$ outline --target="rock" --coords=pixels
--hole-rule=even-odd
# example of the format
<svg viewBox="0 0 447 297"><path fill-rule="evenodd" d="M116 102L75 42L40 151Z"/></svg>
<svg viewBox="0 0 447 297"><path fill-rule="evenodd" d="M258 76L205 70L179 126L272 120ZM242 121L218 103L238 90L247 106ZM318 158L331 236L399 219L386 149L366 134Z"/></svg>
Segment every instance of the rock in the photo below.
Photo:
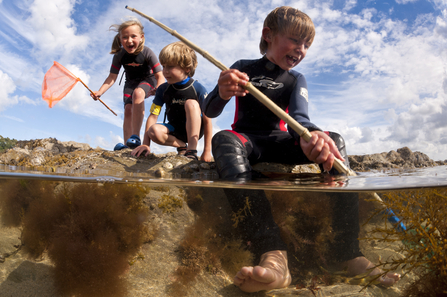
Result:
<svg viewBox="0 0 447 297"><path fill-rule="evenodd" d="M120 175L124 173L143 173L159 177L170 178L174 176L190 177L207 176L217 176L215 162L210 163L192 160L178 155L175 151L164 154L151 154L146 157L132 157L130 148L117 151L110 151L98 148L92 149L89 145L72 141L62 142L54 138L48 138L27 141L18 141L15 147L0 155L0 164L19 166L31 169L52 172L58 172L91 174L100 173L105 176L109 170L111 175ZM412 152L407 146L394 151L365 155L355 155L349 156L350 167L355 171L406 169L443 165L447 164L446 161L433 161L426 155L420 152ZM316 164L298 165L271 163L258 163L252 167L259 172L294 173L320 173L320 169Z"/></svg>
<svg viewBox="0 0 447 297"><path fill-rule="evenodd" d="M447 164L446 162L440 161L436 162L430 159L426 154L419 152L412 152L407 146L393 151L367 155L355 155L349 156L348 155L351 169L355 171L385 170L398 169L411 169L425 167L430 167Z"/></svg>

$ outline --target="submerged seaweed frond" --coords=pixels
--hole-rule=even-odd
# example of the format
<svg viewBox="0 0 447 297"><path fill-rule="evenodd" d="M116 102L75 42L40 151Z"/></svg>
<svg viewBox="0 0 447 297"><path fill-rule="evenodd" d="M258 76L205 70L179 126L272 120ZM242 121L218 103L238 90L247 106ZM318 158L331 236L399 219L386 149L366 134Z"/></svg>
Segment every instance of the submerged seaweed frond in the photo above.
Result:
<svg viewBox="0 0 447 297"><path fill-rule="evenodd" d="M401 258L392 258L380 263L381 268L386 272L395 270L401 268L405 274L412 273L416 274L420 279L428 279L439 278L440 282L447 286L447 223L445 218L447 217L447 188L432 188L426 189L388 192L383 194L382 198L386 207L391 210L400 218L402 223L406 226L406 231L403 231L389 223L386 223L373 229L371 234L366 237L367 241L371 239L388 242L396 242L401 243L398 251L405 257ZM409 288L406 296L412 296L416 289L418 281L416 281ZM387 220L387 214L383 214L383 218Z"/></svg>

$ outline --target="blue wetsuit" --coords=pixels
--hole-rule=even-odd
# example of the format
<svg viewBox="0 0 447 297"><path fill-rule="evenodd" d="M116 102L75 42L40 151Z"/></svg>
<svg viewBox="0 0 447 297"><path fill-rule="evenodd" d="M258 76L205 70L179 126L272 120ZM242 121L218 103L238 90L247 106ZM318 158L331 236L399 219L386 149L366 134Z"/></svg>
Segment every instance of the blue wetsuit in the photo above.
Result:
<svg viewBox="0 0 447 297"><path fill-rule="evenodd" d="M204 101L207 95L206 88L197 81L189 77L181 82L173 84L164 83L158 87L151 110L151 113L153 113L155 106L157 110L161 110L161 107L166 103L166 109L165 116L168 120L168 124L174 129L170 129L170 133L187 144L187 139L186 124L185 101L191 99L200 102ZM203 136L203 125L202 125L199 138Z"/></svg>
<svg viewBox="0 0 447 297"><path fill-rule="evenodd" d="M289 164L300 164L311 163L302 151L299 142L300 138L298 134L290 128L286 128L285 123L253 96L248 94L244 97L236 98L235 115L231 131L221 131L214 136L212 142L212 148L218 172L221 178L235 180L251 178L253 173L251 165L260 162L273 162ZM308 99L307 84L304 76L296 71L285 71L264 57L256 60L240 60L230 67L239 70L248 74L251 83L299 123L310 131L321 130L310 121L308 114ZM253 215L245 218L242 227L245 240L250 241L254 253L258 257L263 253L274 250L286 250L288 246L280 239L279 229L272 217L269 203L263 191L255 190L225 189L226 195L235 213L246 205L245 197L249 197L251 203ZM334 229L340 229L334 245L334 254L338 261L345 261L361 255L357 239L359 230L358 221L358 197L354 195L341 199L335 194L334 203ZM217 86L200 105L207 116L212 118L219 115L230 100L223 100L219 95ZM336 133L326 132L333 138L346 161L347 157L343 139Z"/></svg>

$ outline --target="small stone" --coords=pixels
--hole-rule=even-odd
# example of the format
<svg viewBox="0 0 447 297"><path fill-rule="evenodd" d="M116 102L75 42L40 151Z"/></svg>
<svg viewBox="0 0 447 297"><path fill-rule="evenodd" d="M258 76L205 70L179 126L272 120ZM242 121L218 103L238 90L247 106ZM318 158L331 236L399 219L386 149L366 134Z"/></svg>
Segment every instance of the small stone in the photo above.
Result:
<svg viewBox="0 0 447 297"><path fill-rule="evenodd" d="M172 163L168 162L164 163L163 166L164 168L169 170L172 169L173 169L173 167Z"/></svg>
<svg viewBox="0 0 447 297"><path fill-rule="evenodd" d="M162 169L164 168L158 168L154 173L156 177L160 177L163 178L166 174L164 170Z"/></svg>
<svg viewBox="0 0 447 297"><path fill-rule="evenodd" d="M200 166L201 169L206 170L210 170L210 165L207 163L201 163Z"/></svg>

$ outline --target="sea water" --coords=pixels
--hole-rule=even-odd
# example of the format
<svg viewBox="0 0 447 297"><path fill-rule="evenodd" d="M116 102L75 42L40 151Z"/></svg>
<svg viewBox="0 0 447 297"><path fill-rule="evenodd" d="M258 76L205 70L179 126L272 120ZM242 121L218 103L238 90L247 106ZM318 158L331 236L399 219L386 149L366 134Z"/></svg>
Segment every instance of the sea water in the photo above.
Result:
<svg viewBox="0 0 447 297"><path fill-rule="evenodd" d="M77 175L28 171L12 166L1 166L0 172L0 296L297 296L401 296L410 290L417 290L417 282L436 282L436 275L446 277L446 224L444 218L447 213L447 166L420 169L363 173L353 177L330 177L317 174L277 174L270 178L247 182L229 182L213 179L161 179L145 175L131 174ZM238 223L250 214L252 205L248 203L238 214L232 211L225 197L223 188L262 190L270 201L273 216L288 247L289 268L292 275L292 284L286 288L247 294L232 284L232 278L241 266L250 265L254 259L250 251L251 242L245 242L238 237ZM332 265L333 252L330 248L335 236L332 226L331 193L358 193L359 201L360 246L363 254L374 263L405 276L391 288L382 287L369 275L348 276L342 267ZM390 210L402 222L395 224L390 218ZM445 287L434 288L434 294L445 293Z"/></svg>

